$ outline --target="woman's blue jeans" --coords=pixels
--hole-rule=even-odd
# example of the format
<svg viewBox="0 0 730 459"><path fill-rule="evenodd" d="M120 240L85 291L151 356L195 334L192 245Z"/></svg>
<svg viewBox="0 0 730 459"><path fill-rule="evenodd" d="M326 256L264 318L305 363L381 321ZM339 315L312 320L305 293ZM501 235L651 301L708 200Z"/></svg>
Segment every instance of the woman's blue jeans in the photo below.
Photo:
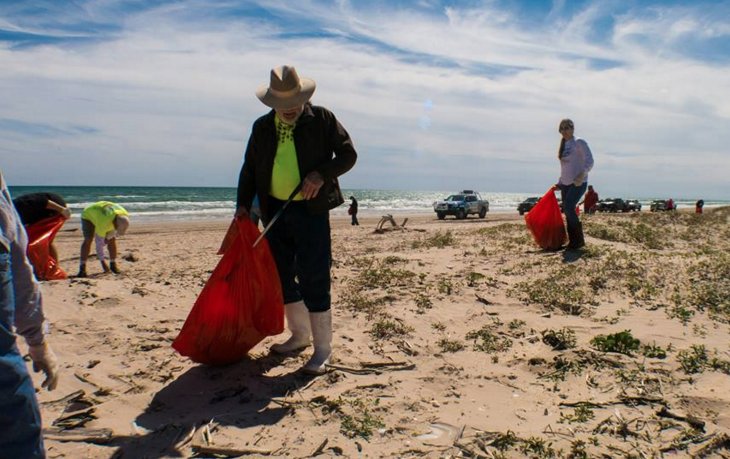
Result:
<svg viewBox="0 0 730 459"><path fill-rule="evenodd" d="M268 232L267 237L279 273L285 304L303 300L309 312L323 312L329 310L331 306L330 284L331 252L331 241L329 216L327 212L320 214L310 214L304 201L292 201ZM271 216L280 209L284 202L269 196Z"/></svg>
<svg viewBox="0 0 730 459"><path fill-rule="evenodd" d="M41 432L41 417L32 382L25 363L17 348L13 331L15 304L10 255L9 253L0 253L0 458L26 458L31 459L46 458Z"/></svg>
<svg viewBox="0 0 730 459"><path fill-rule="evenodd" d="M572 244L578 243L582 244L583 238L582 226L576 211L577 205L587 188L587 181L580 186L559 184L564 213L566 220L569 237Z"/></svg>

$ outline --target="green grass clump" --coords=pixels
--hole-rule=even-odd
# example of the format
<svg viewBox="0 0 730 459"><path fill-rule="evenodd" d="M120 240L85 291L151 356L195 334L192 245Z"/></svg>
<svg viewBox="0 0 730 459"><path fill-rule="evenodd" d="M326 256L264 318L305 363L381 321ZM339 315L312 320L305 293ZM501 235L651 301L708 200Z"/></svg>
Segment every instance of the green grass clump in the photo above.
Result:
<svg viewBox="0 0 730 459"><path fill-rule="evenodd" d="M679 351L677 355L677 359L681 367L686 374L690 374L703 373L707 366L708 366L709 360L706 349L704 345L692 345L691 348Z"/></svg>
<svg viewBox="0 0 730 459"><path fill-rule="evenodd" d="M424 239L415 241L412 244L412 248L416 249L421 248L443 248L455 245L457 241L450 229L444 232L438 231L433 235Z"/></svg>
<svg viewBox="0 0 730 459"><path fill-rule="evenodd" d="M655 343L651 345L642 345L642 353L645 357L650 358L665 359L667 354L666 355L666 350L659 346Z"/></svg>
<svg viewBox="0 0 730 459"><path fill-rule="evenodd" d="M398 321L386 318L382 318L373 324L369 332L372 337L378 339L389 339L409 336L414 330L412 327L404 325Z"/></svg>
<svg viewBox="0 0 730 459"><path fill-rule="evenodd" d="M631 356L633 352L638 351L640 347L640 340L634 338L629 329L618 333L607 335L599 335L593 338L590 343L596 349L603 352L615 352Z"/></svg>
<svg viewBox="0 0 730 459"><path fill-rule="evenodd" d="M480 329L468 332L466 336L466 339L474 342L474 349L480 351L488 353L500 352L508 350L512 345L512 340L506 337L501 337L495 334L488 324Z"/></svg>
<svg viewBox="0 0 730 459"><path fill-rule="evenodd" d="M547 278L521 282L516 285L512 291L512 294L516 295L523 301L529 304L538 304L553 309L557 309L572 315L579 315L584 312L587 301L585 293L571 282L566 282L566 279L572 279L572 276L564 276L560 273Z"/></svg>
<svg viewBox="0 0 730 459"><path fill-rule="evenodd" d="M454 353L462 350L466 347L461 341L455 340L451 340L447 338L442 338L437 343L442 352L447 353Z"/></svg>

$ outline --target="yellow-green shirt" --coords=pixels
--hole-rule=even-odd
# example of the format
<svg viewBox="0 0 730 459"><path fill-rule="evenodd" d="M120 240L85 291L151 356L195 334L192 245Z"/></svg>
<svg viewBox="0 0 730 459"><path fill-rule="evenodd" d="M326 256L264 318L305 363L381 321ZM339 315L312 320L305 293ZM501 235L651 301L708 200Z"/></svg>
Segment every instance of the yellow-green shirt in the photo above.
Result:
<svg viewBox="0 0 730 459"><path fill-rule="evenodd" d="M269 194L275 198L281 200L287 200L292 192L300 182L301 180L293 134L295 126L288 125L275 116L275 122L278 140L276 153L273 166L271 184ZM303 200L301 193L297 193L293 200Z"/></svg>
<svg viewBox="0 0 730 459"><path fill-rule="evenodd" d="M98 236L105 237L108 232L114 230L114 220L117 215L123 215L127 216L128 212L121 205L106 201L99 201L85 208L82 213L81 218L89 221L94 224L95 232Z"/></svg>

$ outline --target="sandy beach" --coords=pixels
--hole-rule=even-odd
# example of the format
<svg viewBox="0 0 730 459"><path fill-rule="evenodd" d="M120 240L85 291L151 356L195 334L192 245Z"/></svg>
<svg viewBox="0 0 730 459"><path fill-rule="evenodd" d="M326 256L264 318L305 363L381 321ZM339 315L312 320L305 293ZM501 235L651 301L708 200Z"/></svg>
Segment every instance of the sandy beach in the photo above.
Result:
<svg viewBox="0 0 730 459"><path fill-rule="evenodd" d="M94 257L89 262L89 278L43 283L44 305L51 331L50 340L61 362L61 379L55 392L39 391L49 458L146 458L235 456L258 457L484 457L730 457L730 208L720 208L698 216L688 212L594 215L583 217L588 247L581 253L541 251L533 242L520 215L491 213L484 219L438 221L433 214L393 215L399 224L407 217L406 227L375 232L380 215L362 215L359 227L351 227L348 217L332 217L333 261L334 362L328 374L314 379L296 372L312 350L286 357L268 355L269 346L287 336L269 337L253 349L249 359L224 367L204 367L178 355L170 346L220 256L215 255L229 222L133 224L120 245L122 275L102 274ZM75 274L81 234L71 223L56 237L63 269Z"/></svg>

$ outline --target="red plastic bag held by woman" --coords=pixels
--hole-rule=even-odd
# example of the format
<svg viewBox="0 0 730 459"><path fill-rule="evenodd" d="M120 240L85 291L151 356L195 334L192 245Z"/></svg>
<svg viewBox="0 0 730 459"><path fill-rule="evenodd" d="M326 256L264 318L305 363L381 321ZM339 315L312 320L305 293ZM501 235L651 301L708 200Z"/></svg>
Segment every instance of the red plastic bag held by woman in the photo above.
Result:
<svg viewBox="0 0 730 459"><path fill-rule="evenodd" d="M247 352L267 336L281 334L284 327L284 316L283 297L277 270L266 239L254 248L253 243L260 233L257 227L247 218L241 218L234 221L225 238L227 243L222 257L197 299L182 329L172 345L179 353L198 363L214 365L224 365L238 361L245 357Z"/></svg>
<svg viewBox="0 0 730 459"><path fill-rule="evenodd" d="M67 274L59 265L58 261L50 255L50 246L59 230L63 225L65 221L61 215L47 218L30 225L25 226L28 237L27 255L33 267L35 275L38 280L52 280L67 279Z"/></svg>
<svg viewBox="0 0 730 459"><path fill-rule="evenodd" d="M567 234L557 199L552 188L551 188L525 216L525 220L528 228L531 232L537 244L542 248L548 250L556 250L562 247L567 241Z"/></svg>

